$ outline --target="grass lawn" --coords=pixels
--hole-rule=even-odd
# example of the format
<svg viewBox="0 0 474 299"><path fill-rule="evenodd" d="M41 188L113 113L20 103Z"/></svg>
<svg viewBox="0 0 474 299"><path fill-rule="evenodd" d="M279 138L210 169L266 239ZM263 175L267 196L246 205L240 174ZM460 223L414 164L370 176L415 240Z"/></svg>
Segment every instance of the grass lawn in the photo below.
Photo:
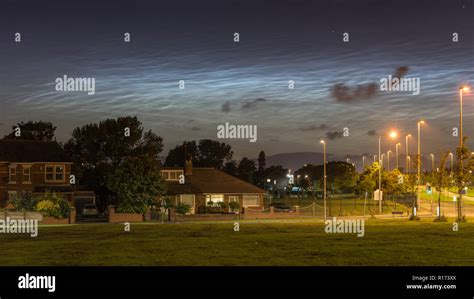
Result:
<svg viewBox="0 0 474 299"><path fill-rule="evenodd" d="M38 237L32 238L27 235L0 234L0 266L15 265L175 265L243 265L247 266L290 265L431 265L474 265L474 222L462 223L458 232L452 231L452 219L446 223L433 223L431 218L419 221L370 219L365 221L365 236L360 238L353 234L328 234L324 232L324 224L319 220L290 220L240 221L240 232L234 232L232 222L181 223L177 224L131 224L131 232L124 232L124 226L120 224L91 224L60 226L40 226Z"/></svg>
<svg viewBox="0 0 474 299"><path fill-rule="evenodd" d="M364 215L364 210L366 215L370 215L371 211L376 214L379 212L378 202L368 198L367 203L363 198L359 198L351 194L352 195L332 195L327 201L327 207L328 213L332 216ZM281 202L293 206L297 205L300 206L300 214L305 215L322 216L324 212L323 206L324 204L322 199L318 199L314 200L310 198L287 198L274 200L271 202ZM386 199L383 203L383 213L389 214L393 211L406 211L407 207ZM316 202L317 206L314 210L310 207L313 202Z"/></svg>
<svg viewBox="0 0 474 299"><path fill-rule="evenodd" d="M421 192L420 193L420 198L423 199L429 200L433 200L433 202L437 202L438 200L438 192L434 192L430 195L431 194L427 194L424 190ZM441 201L444 202L448 202L453 203L453 197L451 196L447 196L445 192L442 192L441 195ZM474 206L474 201L466 200L464 200L463 202L465 206L466 205Z"/></svg>

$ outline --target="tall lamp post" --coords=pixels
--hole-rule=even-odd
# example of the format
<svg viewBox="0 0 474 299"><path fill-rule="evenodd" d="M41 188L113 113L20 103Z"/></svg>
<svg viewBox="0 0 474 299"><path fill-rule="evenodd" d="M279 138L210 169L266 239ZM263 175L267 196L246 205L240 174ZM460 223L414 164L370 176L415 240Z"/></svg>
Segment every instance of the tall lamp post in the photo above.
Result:
<svg viewBox="0 0 474 299"><path fill-rule="evenodd" d="M417 182L416 180L417 186L417 204L416 206L418 211L420 208L420 193L421 173L421 125L425 123L422 119L420 122L419 120L417 124L418 134L417 139L418 143L417 162Z"/></svg>
<svg viewBox="0 0 474 299"><path fill-rule="evenodd" d="M364 154L362 157L363 171L365 170L365 158L366 158Z"/></svg>
<svg viewBox="0 0 474 299"><path fill-rule="evenodd" d="M408 173L410 173L406 171L408 170L410 166L409 165L409 148L408 139L413 135L409 134L405 136L406 146L406 165L405 172Z"/></svg>
<svg viewBox="0 0 474 299"><path fill-rule="evenodd" d="M411 158L410 156L407 157L408 163L408 169L407 167L408 171L408 174L410 174L410 170Z"/></svg>
<svg viewBox="0 0 474 299"><path fill-rule="evenodd" d="M434 154L431 153L430 155L431 157L431 172L434 173Z"/></svg>
<svg viewBox="0 0 474 299"><path fill-rule="evenodd" d="M321 140L320 143L323 144L324 163L323 170L323 188L324 211L324 219L325 221L327 217L327 213L326 196L326 188L327 190L326 183L326 142L323 140Z"/></svg>
<svg viewBox="0 0 474 299"><path fill-rule="evenodd" d="M387 152L387 170L390 171L390 153L393 151L389 150Z"/></svg>
<svg viewBox="0 0 474 299"><path fill-rule="evenodd" d="M450 172L452 175L453 167L453 153L451 152L449 153L450 159Z"/></svg>
<svg viewBox="0 0 474 299"><path fill-rule="evenodd" d="M381 153L381 136L379 136L378 143L378 147L379 153L378 157L379 157L379 187L378 191L379 191L378 195L379 205L379 214L382 214L382 186L381 182L382 178L382 170L383 156ZM392 130L389 134L390 138L392 138L393 139L397 137L397 132L393 131Z"/></svg>
<svg viewBox="0 0 474 299"><path fill-rule="evenodd" d="M399 168L399 152L398 147L401 146L401 143L397 143L396 146L396 167L398 171Z"/></svg>
<svg viewBox="0 0 474 299"><path fill-rule="evenodd" d="M459 146L461 150L463 146L463 92L467 92L469 91L469 87L465 86L459 88L460 111L460 129L459 131L460 133ZM458 218L461 219L462 217L462 193L461 191L459 195L458 206ZM459 164L460 177L462 177L463 173L463 162L460 158L458 162Z"/></svg>

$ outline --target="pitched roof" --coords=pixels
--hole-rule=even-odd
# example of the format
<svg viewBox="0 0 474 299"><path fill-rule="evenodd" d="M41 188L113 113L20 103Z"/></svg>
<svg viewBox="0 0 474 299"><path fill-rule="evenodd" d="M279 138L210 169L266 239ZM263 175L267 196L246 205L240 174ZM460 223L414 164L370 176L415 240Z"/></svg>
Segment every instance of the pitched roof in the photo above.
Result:
<svg viewBox="0 0 474 299"><path fill-rule="evenodd" d="M193 168L191 175L185 175L185 184L180 184L176 181L166 181L167 187L167 194L171 195L182 194L216 193L266 193L266 191L247 182L221 171L213 168ZM171 168L164 168L164 170L171 169ZM172 168L174 169L183 169L181 168Z"/></svg>
<svg viewBox="0 0 474 299"><path fill-rule="evenodd" d="M55 141L44 141L22 140L0 140L0 161L17 162L67 162L69 161L60 145Z"/></svg>

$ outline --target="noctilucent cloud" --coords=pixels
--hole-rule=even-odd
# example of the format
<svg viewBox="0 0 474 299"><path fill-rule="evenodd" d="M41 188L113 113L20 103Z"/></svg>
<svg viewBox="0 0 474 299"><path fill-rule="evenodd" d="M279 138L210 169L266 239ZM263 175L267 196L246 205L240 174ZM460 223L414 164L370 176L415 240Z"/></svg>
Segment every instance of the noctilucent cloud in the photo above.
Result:
<svg viewBox="0 0 474 299"><path fill-rule="evenodd" d="M472 1L296 1L189 1L117 1L97 4L92 1L78 1L74 4L58 1L30 1L3 1L0 6L0 135L4 136L18 121L47 120L57 125L57 138L64 142L75 127L112 117L137 115L147 129L152 129L164 138L165 152L185 140L216 138L217 127L225 122L258 126L258 142L250 143L246 140L221 140L232 145L236 159L244 156L255 157L261 149L268 155L287 152L322 151L318 139L327 138L328 151L336 155L375 153L379 134L395 127L403 137L406 133L416 134L416 122L422 118L428 123L423 129L424 153L453 148L458 140L450 134L459 121L458 87L463 84L474 85L474 9ZM407 67L406 78L420 78L420 94L375 91L369 94L361 92L346 101L337 97L332 92L338 83L355 90L374 83L379 87L381 79L394 74L399 67ZM75 77L94 77L96 82L96 94L56 92L55 79L64 75ZM464 96L464 132L471 137L469 145L474 146L474 95L470 93ZM15 32L21 32L22 43L14 43ZM125 31L131 34L130 44L123 41ZM339 134L347 126L350 136L343 137ZM186 87L180 91L177 83L183 79ZM295 89L288 89L288 80L294 80ZM240 36L240 43L233 42L236 31ZM349 42L343 42L344 32L349 33ZM453 33L458 33L459 41L453 43Z"/></svg>

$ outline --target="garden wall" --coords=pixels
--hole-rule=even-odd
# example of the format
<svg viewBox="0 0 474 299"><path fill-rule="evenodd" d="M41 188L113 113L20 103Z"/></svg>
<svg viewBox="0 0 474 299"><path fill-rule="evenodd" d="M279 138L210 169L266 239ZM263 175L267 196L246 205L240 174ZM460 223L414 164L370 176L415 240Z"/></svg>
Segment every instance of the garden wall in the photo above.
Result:
<svg viewBox="0 0 474 299"><path fill-rule="evenodd" d="M38 220L42 224L75 224L76 213L74 208L71 208L70 214L68 218L61 219L57 219L53 217L45 217L39 212L18 212L6 211L0 212L0 219L4 220L8 217L9 219L16 220Z"/></svg>
<svg viewBox="0 0 474 299"><path fill-rule="evenodd" d="M134 213L116 213L115 208L114 206L109 206L108 209L108 222L113 223L135 222L143 222L144 217L142 214Z"/></svg>

